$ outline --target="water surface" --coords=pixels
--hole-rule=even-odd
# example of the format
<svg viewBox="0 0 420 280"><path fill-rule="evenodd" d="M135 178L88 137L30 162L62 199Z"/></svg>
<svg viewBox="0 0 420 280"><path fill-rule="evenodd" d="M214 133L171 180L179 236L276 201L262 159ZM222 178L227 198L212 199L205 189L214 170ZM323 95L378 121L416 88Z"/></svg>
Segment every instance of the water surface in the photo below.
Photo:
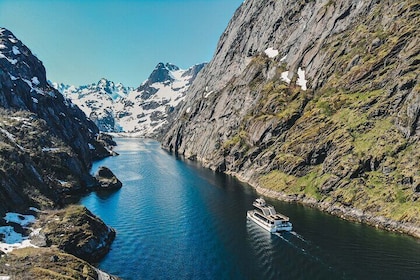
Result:
<svg viewBox="0 0 420 280"><path fill-rule="evenodd" d="M252 208L252 202L258 196L253 189L229 176L201 168L193 162L179 159L160 149L159 143L151 140L137 139L117 139L118 145L116 149L120 156L105 159L94 164L93 171L102 165L110 167L124 184L122 189L112 194L89 194L80 202L118 231L110 252L99 265L101 269L126 279L420 279L420 241L410 237L378 230L368 226L347 222L314 209L291 203L287 203L265 199L280 212L290 217L295 230L275 237L246 219L246 211Z"/></svg>

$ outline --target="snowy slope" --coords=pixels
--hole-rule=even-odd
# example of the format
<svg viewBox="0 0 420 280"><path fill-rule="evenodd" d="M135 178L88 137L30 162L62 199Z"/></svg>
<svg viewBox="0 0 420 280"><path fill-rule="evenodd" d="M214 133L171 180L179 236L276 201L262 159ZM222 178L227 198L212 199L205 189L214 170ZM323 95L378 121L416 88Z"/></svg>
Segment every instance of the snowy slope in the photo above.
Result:
<svg viewBox="0 0 420 280"><path fill-rule="evenodd" d="M184 99L187 90L199 71L203 68L204 64L196 65L187 70L181 70L176 65L159 63L146 81L136 90L129 93L126 99L122 100L116 104L116 109L119 114L118 122L122 127L125 132L133 132L139 135L150 136L156 133L166 122L167 114Z"/></svg>
<svg viewBox="0 0 420 280"><path fill-rule="evenodd" d="M121 84L116 84L103 78L96 84L77 87L54 83L52 84L75 104L77 104L86 114L89 118L93 120L102 131L111 132L124 132L139 136L149 137L155 135L166 122L167 114L185 97L187 89L205 64L198 64L186 70L181 69L174 65L167 63L159 63L155 68L147 80L145 81L136 89L125 87Z"/></svg>
<svg viewBox="0 0 420 280"><path fill-rule="evenodd" d="M79 106L92 121L94 121L100 130L106 132L119 132L121 130L115 122L115 115L114 106L115 102L122 98L125 98L129 92L133 90L133 88L124 87L121 83L115 84L111 81L103 78L97 83L95 83L78 87L55 83L51 84L57 89L67 98L71 99L73 103Z"/></svg>

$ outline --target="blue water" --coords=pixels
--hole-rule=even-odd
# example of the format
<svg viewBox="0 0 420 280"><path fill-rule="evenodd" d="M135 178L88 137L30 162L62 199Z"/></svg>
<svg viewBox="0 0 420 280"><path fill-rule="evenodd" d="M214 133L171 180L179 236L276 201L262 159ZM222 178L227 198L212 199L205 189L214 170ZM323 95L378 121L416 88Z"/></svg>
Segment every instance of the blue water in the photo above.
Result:
<svg viewBox="0 0 420 280"><path fill-rule="evenodd" d="M410 237L378 230L370 227L345 221L308 207L265 199L278 210L291 218L294 228L293 233L283 233L278 236L272 235L246 220L246 211L252 208L252 201L258 196L253 189L229 176L201 168L193 162L177 158L160 149L159 143L151 140L137 139L117 139L118 145L116 149L120 156L105 159L94 164L93 171L102 165L110 167L124 184L122 189L112 194L90 194L82 199L81 203L117 230L117 236L110 252L98 265L101 269L126 279L420 279L420 241Z"/></svg>

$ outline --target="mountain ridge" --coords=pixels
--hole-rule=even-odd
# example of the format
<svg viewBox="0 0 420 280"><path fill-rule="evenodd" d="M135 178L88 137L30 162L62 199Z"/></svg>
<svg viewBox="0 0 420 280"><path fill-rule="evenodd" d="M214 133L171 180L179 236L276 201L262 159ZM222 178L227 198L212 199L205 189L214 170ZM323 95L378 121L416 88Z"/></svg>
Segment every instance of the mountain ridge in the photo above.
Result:
<svg viewBox="0 0 420 280"><path fill-rule="evenodd" d="M120 83L115 83L104 78L97 83L77 87L56 83L51 83L55 88L59 90L74 103L78 105L93 122L98 126L101 131L119 133L126 133L137 136L153 137L159 133L163 126L167 123L166 119L168 112L172 111L185 97L186 90L206 63L197 64L186 70L181 69L177 66L173 64L160 62L156 66L147 79L136 88L126 87Z"/></svg>

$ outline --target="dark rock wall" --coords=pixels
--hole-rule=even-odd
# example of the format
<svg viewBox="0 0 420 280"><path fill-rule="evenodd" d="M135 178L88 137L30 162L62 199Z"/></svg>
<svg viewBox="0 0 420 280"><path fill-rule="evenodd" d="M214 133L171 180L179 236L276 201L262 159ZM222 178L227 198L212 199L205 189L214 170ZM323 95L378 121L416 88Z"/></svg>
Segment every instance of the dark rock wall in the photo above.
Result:
<svg viewBox="0 0 420 280"><path fill-rule="evenodd" d="M28 48L7 29L0 28L0 108L0 137L2 141L0 145L0 173L1 177L0 192L0 213L12 209L16 210L31 206L36 206L42 208L50 208L65 203L68 196L86 191L93 179L89 172L93 160L108 156L107 144L99 139L99 131L92 121L88 120L83 112L60 94L47 83L45 68L40 60L34 56Z"/></svg>
<svg viewBox="0 0 420 280"><path fill-rule="evenodd" d="M88 167L94 155L90 150L88 144L97 145L95 138L99 132L98 128L90 121L80 109L67 100L56 90L47 83L45 68L40 60L34 56L30 50L8 30L4 28L0 30L0 40L2 57L0 59L0 107L7 109L24 110L34 113L39 117L46 121L51 132L64 141L74 149L83 163Z"/></svg>

